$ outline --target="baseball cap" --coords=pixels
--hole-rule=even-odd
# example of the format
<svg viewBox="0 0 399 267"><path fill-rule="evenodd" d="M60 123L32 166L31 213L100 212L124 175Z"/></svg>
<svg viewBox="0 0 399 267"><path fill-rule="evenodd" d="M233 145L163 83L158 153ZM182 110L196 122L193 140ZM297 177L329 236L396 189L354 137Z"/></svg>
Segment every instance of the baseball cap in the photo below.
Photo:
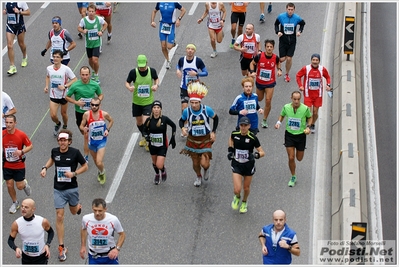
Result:
<svg viewBox="0 0 399 267"><path fill-rule="evenodd" d="M240 126L242 124L248 124L246 125L251 124L249 118L245 116L244 116L240 118L239 122Z"/></svg>
<svg viewBox="0 0 399 267"><path fill-rule="evenodd" d="M137 57L137 61L138 67L145 67L147 63L147 57L144 55L140 55Z"/></svg>
<svg viewBox="0 0 399 267"><path fill-rule="evenodd" d="M68 139L69 139L69 135L70 134L66 133L63 132L58 135L58 140L63 139L61 138Z"/></svg>

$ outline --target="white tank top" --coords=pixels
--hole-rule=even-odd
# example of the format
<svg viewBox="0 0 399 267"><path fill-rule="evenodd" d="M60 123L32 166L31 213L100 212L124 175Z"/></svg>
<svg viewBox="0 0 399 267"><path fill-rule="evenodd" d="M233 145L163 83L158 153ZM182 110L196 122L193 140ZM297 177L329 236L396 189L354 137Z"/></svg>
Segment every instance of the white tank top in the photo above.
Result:
<svg viewBox="0 0 399 267"><path fill-rule="evenodd" d="M212 9L211 4L209 1L208 23L208 27L211 29L220 29L221 27L220 20L221 22L221 12L219 7L219 3L216 4L216 8Z"/></svg>
<svg viewBox="0 0 399 267"><path fill-rule="evenodd" d="M35 217L32 221L26 221L22 216L16 220L18 227L18 233L20 234L22 242L22 251L27 255L33 257L40 256L44 251L45 242L44 241L44 234L45 230L43 228L42 223L44 218L36 214Z"/></svg>

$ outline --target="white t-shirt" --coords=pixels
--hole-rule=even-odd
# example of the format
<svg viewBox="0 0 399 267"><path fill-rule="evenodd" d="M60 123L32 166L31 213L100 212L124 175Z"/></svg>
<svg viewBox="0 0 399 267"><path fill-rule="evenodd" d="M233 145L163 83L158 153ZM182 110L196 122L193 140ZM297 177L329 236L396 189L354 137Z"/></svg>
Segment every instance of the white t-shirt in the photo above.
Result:
<svg viewBox="0 0 399 267"><path fill-rule="evenodd" d="M12 100L8 94L4 92L2 92L2 114L5 115L6 113L14 108L16 108L15 107ZM2 121L2 126L4 129L5 125L5 118L3 118Z"/></svg>

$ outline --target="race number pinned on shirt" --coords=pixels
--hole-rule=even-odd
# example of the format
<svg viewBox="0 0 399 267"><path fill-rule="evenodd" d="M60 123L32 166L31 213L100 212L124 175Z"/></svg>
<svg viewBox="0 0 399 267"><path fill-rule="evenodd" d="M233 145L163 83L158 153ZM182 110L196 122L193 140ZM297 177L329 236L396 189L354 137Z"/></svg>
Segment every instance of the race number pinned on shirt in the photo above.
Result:
<svg viewBox="0 0 399 267"><path fill-rule="evenodd" d="M108 238L104 236L94 236L92 239L92 246L95 248L104 247L102 246L107 246L108 244Z"/></svg>
<svg viewBox="0 0 399 267"><path fill-rule="evenodd" d="M83 98L79 99L79 101L83 101L84 102L84 106L80 108L83 110L90 110L91 108L90 104L91 102L91 98Z"/></svg>
<svg viewBox="0 0 399 267"><path fill-rule="evenodd" d="M150 86L148 85L139 85L137 91L138 98L139 97L149 97L150 95Z"/></svg>
<svg viewBox="0 0 399 267"><path fill-rule="evenodd" d="M19 160L19 157L15 155L15 152L18 150L17 147L8 147L4 149L6 150L5 151L6 161L9 162L14 162Z"/></svg>
<svg viewBox="0 0 399 267"><path fill-rule="evenodd" d="M286 23L288 24L284 24L284 33L287 35L291 35L295 33L295 25L291 23Z"/></svg>
<svg viewBox="0 0 399 267"><path fill-rule="evenodd" d="M88 33L88 40L92 41L97 40L99 39L98 32L98 30L96 29L89 29L87 35Z"/></svg>
<svg viewBox="0 0 399 267"><path fill-rule="evenodd" d="M163 34L170 34L171 32L172 25L168 23L163 23L161 24L161 28L160 32Z"/></svg>
<svg viewBox="0 0 399 267"><path fill-rule="evenodd" d="M244 41L243 46L247 48L247 51L244 53L253 54L255 53L255 44L252 42L245 42Z"/></svg>
<svg viewBox="0 0 399 267"><path fill-rule="evenodd" d="M7 23L10 24L14 25L17 24L16 19L16 14L7 14Z"/></svg>
<svg viewBox="0 0 399 267"><path fill-rule="evenodd" d="M192 130L192 135L197 137L198 136L205 136L206 134L205 125L197 125L193 126L191 130Z"/></svg>
<svg viewBox="0 0 399 267"><path fill-rule="evenodd" d="M320 79L315 79L309 78L309 90L319 90L320 88Z"/></svg>
<svg viewBox="0 0 399 267"><path fill-rule="evenodd" d="M161 133L157 133L159 134L150 134L151 145L157 147L162 147L163 145L163 134Z"/></svg>
<svg viewBox="0 0 399 267"><path fill-rule="evenodd" d="M40 255L39 246L39 242L37 241L24 241L23 244L23 251L26 255L33 256L38 256Z"/></svg>
<svg viewBox="0 0 399 267"><path fill-rule="evenodd" d="M289 126L291 130L299 130L301 125L301 119L299 118L288 118L288 128Z"/></svg>
<svg viewBox="0 0 399 267"><path fill-rule="evenodd" d="M71 178L66 177L65 174L67 172L71 172L71 168L69 167L57 167L57 181L60 182L71 182Z"/></svg>
<svg viewBox="0 0 399 267"><path fill-rule="evenodd" d="M250 151L246 150L235 149L235 157L236 161L238 161L240 163L245 163L249 161L248 159L249 157L249 152Z"/></svg>
<svg viewBox="0 0 399 267"><path fill-rule="evenodd" d="M211 13L213 14L210 14L209 22L212 23L219 23L220 21L220 15L218 14Z"/></svg>
<svg viewBox="0 0 399 267"><path fill-rule="evenodd" d="M270 81L271 79L272 71L267 69L260 69L260 72L258 78L263 81Z"/></svg>
<svg viewBox="0 0 399 267"><path fill-rule="evenodd" d="M254 100L247 100L245 101L244 102L244 106L246 110L247 110L249 114L255 113L257 112L256 108L257 104L256 106L256 101Z"/></svg>

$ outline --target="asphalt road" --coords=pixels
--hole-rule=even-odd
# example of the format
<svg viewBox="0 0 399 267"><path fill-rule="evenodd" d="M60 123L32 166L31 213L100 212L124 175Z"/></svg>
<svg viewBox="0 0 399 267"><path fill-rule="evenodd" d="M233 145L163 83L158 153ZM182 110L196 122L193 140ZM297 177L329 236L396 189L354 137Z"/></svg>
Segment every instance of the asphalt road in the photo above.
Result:
<svg viewBox="0 0 399 267"><path fill-rule="evenodd" d="M168 174L168 181L156 187L153 183L153 171L149 154L133 140L138 131L131 114L131 93L123 86L129 71L136 66L137 54L146 54L151 67L155 68L162 77L162 84L155 96L163 102L163 112L177 123L180 115L179 80L172 69L165 72L157 29L150 27L150 15L156 3L121 3L113 18L113 32L112 43L104 46L100 61L100 78L104 95L103 108L113 116L115 123L108 140L105 162L108 180L104 186L99 185L96 178L97 171L91 158L89 162L89 171L78 177L83 214L91 212L91 201L97 197L110 198L109 211L119 217L126 232L126 240L120 254L120 264L262 264L262 259L258 237L261 227L272 222L272 212L277 209L284 209L288 216L288 224L296 230L301 248L301 257L294 257L293 264L309 264L312 226L314 214L310 208L313 204L312 180L318 177L311 177L313 163L324 164L313 159L314 136L309 136L304 160L297 166L298 184L293 188L288 188L287 183L290 176L287 157L283 142L284 130L262 129L258 136L266 153L265 157L256 162L257 172L254 177L248 202L249 212L243 216L229 207L233 197L230 163L226 158L228 138L236 123L236 117L228 115L228 110L236 95L241 93L241 72L239 66L239 53L228 48L231 37L229 15L226 20L225 39L218 46L219 56L214 59L210 59L211 48L205 24L198 25L196 21L203 12L203 2L195 9L192 3L184 3L187 13L177 31L177 48L172 60L173 66L185 52L184 47L189 43L196 43L197 55L203 59L209 71L209 76L202 79L209 86L209 93L202 103L212 106L220 118L220 122L211 165L211 178L199 188L193 186L194 176L190 159L179 154L184 145L184 140L178 138L176 149L168 151L166 163ZM42 3L28 3L32 14L27 20L28 30L26 37L30 65L23 69L18 65L22 58L19 48L15 45L18 74L7 78L8 58L3 52L3 90L10 94L17 108L17 126L31 137L34 147L27 157L27 178L32 187L32 198L37 202L37 213L49 219L55 230L55 211L53 205L53 167L45 179L40 178L40 169L50 156L50 150L58 144L52 134L53 124L48 114L48 96L43 93L48 55L43 58L40 54L45 45L53 16L58 15L62 16L62 26L70 31L76 39L77 46L72 52L71 67L77 75L80 67L87 64L83 40L77 38L77 27L80 17L75 3L54 3L40 10ZM306 22L304 33L299 37L291 73L291 78L304 65L310 63L310 54L321 52L326 3L296 3L296 11ZM73 216L66 210L65 219L65 245L69 248L68 259L63 264L85 264L79 256L81 216ZM265 24L259 24L259 4L253 3L248 6L247 21L255 24L255 31L260 34L262 40L272 38L277 41L273 25L278 14L285 11L285 3L274 3L272 14L266 14ZM11 203L5 186L3 186L2 225L3 264L20 264L19 260L6 243L12 221L19 217L19 213L12 215L7 212ZM269 122L272 126L277 119L283 105L290 102L290 93L297 88L295 80L287 84L279 77L273 99ZM74 108L69 105L69 128L75 133L72 146L83 149L83 140L74 121ZM57 239L56 235L51 248L50 264L60 264L57 258ZM118 172L122 178L114 196L108 194ZM129 139L134 143L132 155L128 154ZM126 170L119 168L122 161L128 161ZM17 193L20 201L26 197L22 191ZM3 32L3 49L6 44Z"/></svg>
<svg viewBox="0 0 399 267"><path fill-rule="evenodd" d="M373 3L371 6L370 36L371 34L371 58L373 94L377 148L381 202L381 211L383 227L383 234L384 240L397 240L397 150L392 148L397 148L397 107L397 74L397 68L396 64L389 64L388 58L397 59L397 39L392 35L382 33L381 28L386 26L391 21L397 19L397 3ZM397 32L397 25L393 24L390 32ZM380 41L384 38L384 42Z"/></svg>

